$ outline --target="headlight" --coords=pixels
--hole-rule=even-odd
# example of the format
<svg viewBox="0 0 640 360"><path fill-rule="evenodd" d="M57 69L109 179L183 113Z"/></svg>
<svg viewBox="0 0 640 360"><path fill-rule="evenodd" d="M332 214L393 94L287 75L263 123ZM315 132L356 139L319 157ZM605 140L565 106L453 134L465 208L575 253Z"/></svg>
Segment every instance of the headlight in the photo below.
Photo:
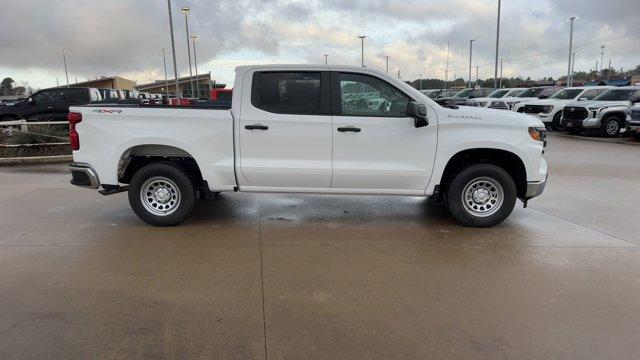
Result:
<svg viewBox="0 0 640 360"><path fill-rule="evenodd" d="M543 109L543 113L550 113L553 109L555 107L551 106L544 106L542 107Z"/></svg>
<svg viewBox="0 0 640 360"><path fill-rule="evenodd" d="M589 110L592 111L597 114L601 113L603 110L607 108L607 106L600 106L598 107L589 107Z"/></svg>
<svg viewBox="0 0 640 360"><path fill-rule="evenodd" d="M546 147L546 128L544 127L529 127L528 131L532 139L537 141L541 141Z"/></svg>

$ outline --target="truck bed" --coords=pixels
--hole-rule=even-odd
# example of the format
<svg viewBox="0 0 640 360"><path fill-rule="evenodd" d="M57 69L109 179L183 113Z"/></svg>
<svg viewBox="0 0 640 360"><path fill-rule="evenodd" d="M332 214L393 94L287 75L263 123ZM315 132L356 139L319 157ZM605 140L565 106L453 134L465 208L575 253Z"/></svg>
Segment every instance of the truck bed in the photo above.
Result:
<svg viewBox="0 0 640 360"><path fill-rule="evenodd" d="M233 118L230 110L209 105L202 106L178 107L173 106L125 104L101 104L72 107L69 111L82 113L82 120L76 127L80 140L80 150L73 152L75 162L86 162L94 165L102 184L118 185L119 176L118 171L124 157L128 156L132 151L139 152L145 156L153 156L157 154L164 156L185 156L184 152L196 160L205 179L224 188L235 187L233 135Z"/></svg>

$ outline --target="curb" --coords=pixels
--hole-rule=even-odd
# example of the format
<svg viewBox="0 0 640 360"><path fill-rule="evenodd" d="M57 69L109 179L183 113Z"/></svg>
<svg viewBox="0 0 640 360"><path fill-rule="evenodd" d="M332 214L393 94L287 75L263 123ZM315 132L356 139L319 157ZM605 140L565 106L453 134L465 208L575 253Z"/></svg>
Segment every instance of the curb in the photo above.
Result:
<svg viewBox="0 0 640 360"><path fill-rule="evenodd" d="M69 163L73 161L73 155L56 155L54 156L48 156L24 157L0 158L0 166L30 165L41 164L52 164Z"/></svg>

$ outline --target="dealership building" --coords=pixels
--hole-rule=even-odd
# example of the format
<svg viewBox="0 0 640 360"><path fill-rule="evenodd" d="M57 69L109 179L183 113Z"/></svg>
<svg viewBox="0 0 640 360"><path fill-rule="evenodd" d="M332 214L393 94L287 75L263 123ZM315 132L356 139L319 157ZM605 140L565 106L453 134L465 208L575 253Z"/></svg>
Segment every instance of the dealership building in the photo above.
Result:
<svg viewBox="0 0 640 360"><path fill-rule="evenodd" d="M198 98L208 98L212 88L224 88L226 84L220 84L212 81L210 72L193 76L193 85L198 91ZM154 82L135 86L136 90L145 92L161 94L175 94L175 79L170 79L166 80L155 80ZM178 78L178 89L180 94L184 97L192 97L191 84L192 78L190 76Z"/></svg>

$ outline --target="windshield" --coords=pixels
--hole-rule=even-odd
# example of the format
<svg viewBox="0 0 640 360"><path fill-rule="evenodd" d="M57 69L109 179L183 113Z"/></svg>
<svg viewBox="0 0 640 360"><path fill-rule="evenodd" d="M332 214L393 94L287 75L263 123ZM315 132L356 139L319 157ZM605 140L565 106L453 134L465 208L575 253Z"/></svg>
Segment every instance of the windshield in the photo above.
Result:
<svg viewBox="0 0 640 360"><path fill-rule="evenodd" d="M467 98L472 91L474 89L465 89L455 94L453 97L460 98Z"/></svg>
<svg viewBox="0 0 640 360"><path fill-rule="evenodd" d="M582 93L583 89L563 89L550 97L550 99L565 100L573 99L581 93Z"/></svg>
<svg viewBox="0 0 640 360"><path fill-rule="evenodd" d="M510 90L504 97L515 97L524 91L524 89L512 89L514 90Z"/></svg>
<svg viewBox="0 0 640 360"><path fill-rule="evenodd" d="M530 88L525 90L516 97L520 97L523 98L530 97L537 97L538 94L544 90L544 88Z"/></svg>
<svg viewBox="0 0 640 360"><path fill-rule="evenodd" d="M488 95L489 98L500 98L506 95L510 91L507 89L500 89L502 90L497 90Z"/></svg>
<svg viewBox="0 0 640 360"><path fill-rule="evenodd" d="M593 100L598 101L627 101L631 99L636 93L640 92L640 90L632 89L615 89L613 90L609 90L594 98Z"/></svg>

